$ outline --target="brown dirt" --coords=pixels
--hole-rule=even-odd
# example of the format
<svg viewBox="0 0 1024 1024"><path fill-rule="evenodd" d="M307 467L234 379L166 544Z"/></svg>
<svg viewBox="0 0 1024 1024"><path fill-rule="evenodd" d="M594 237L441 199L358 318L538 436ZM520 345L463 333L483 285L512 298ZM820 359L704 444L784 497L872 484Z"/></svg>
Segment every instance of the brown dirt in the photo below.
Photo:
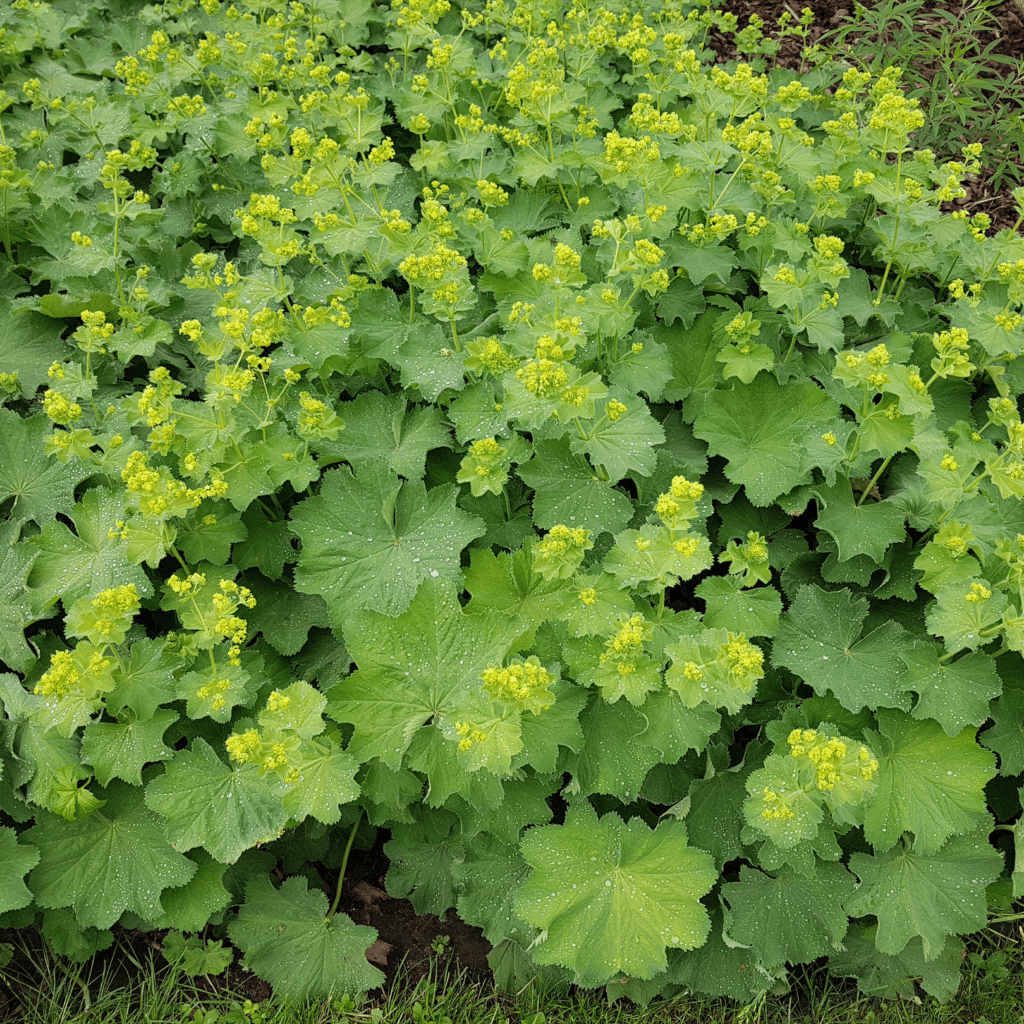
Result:
<svg viewBox="0 0 1024 1024"><path fill-rule="evenodd" d="M469 982L487 979L490 969L486 958L492 947L479 928L469 926L459 919L454 910L449 910L444 921L433 914L418 915L409 899L393 899L384 891L388 861L381 848L382 838L373 849L366 851L353 850L346 874L340 906L356 923L372 926L377 930L380 944L389 948L379 950L379 957L371 946L370 958L387 976L387 988L392 985L400 967L403 983L414 984L428 974L431 961L439 959L430 944L439 936L448 936L450 940L442 959L452 961L467 972Z"/></svg>
<svg viewBox="0 0 1024 1024"><path fill-rule="evenodd" d="M788 9L796 21L804 7L809 7L815 16L805 45L810 46L854 16L854 0L718 0L713 6L737 16L740 30L748 26L752 14L761 18L765 36L778 37L778 18ZM964 182L968 197L942 206L945 213L964 207L971 215L985 211L993 221L989 233L1014 226L1017 216L1010 192L1015 183L1004 179L997 193L991 188L990 176L983 173ZM990 11L992 22L999 28L975 35L980 51L994 41L991 53L1004 55L1018 62L1024 60L1024 5L1012 0L1004 0ZM956 0L922 3L914 32L928 33L937 38L942 26L949 23L935 14L938 9L943 9L958 17L977 4ZM779 66L799 71L802 45L796 37L788 36L775 60ZM720 64L735 59L737 52L732 37L715 30L708 41ZM1016 69L1005 64L986 60L984 77L1010 82L1014 81ZM862 0L862 5L869 10L885 10L885 0ZM938 68L921 63L914 69L930 80ZM1019 116L1023 110L1020 99L1015 109L1005 108L1005 116ZM1018 152L1016 162L1024 183L1024 155ZM978 139L984 144L992 140Z"/></svg>
<svg viewBox="0 0 1024 1024"><path fill-rule="evenodd" d="M352 849L338 907L358 924L371 926L378 931L378 941L368 950L368 959L386 975L385 985L368 994L372 1002L381 999L397 986L408 992L434 970L435 977L446 970L464 973L464 983L487 985L491 976L487 956L492 948L480 929L464 924L451 909L443 920L432 914L418 915L410 900L390 898L384 888L389 862L382 849L389 833L380 829L375 846L367 850ZM22 933L0 929L0 940L16 945L15 961L0 976L0 1021L17 1020L26 1014L22 998L39 980L34 964L44 960L40 937L31 929ZM130 985L138 974L119 950L127 946L139 963L152 956L158 971L166 966L159 949L163 932L141 932L115 926L116 943L108 950L97 954L92 965L83 971L83 978L98 978L105 968L113 986ZM205 981L197 979L198 994L208 993L210 999L226 991L258 1003L272 997L271 986L240 966L241 955L236 952L235 960L223 976ZM332 892L338 873L321 868L320 875ZM447 947L440 955L431 946L438 936L449 936ZM19 942L26 943L33 954L28 958L19 950Z"/></svg>

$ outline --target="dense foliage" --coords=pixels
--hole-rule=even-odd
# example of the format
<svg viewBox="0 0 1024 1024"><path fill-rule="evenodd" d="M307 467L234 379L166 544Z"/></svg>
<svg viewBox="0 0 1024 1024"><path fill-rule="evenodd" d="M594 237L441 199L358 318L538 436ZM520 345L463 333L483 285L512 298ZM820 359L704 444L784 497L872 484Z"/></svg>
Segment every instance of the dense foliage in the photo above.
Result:
<svg viewBox="0 0 1024 1024"><path fill-rule="evenodd" d="M370 990L382 977L363 955L376 935L336 910L348 850L388 829L389 893L483 927L501 983L541 974L640 998L686 989L747 999L818 957L871 993L955 992L964 936L1024 891L1012 854L1024 762L1024 359L1024 241L1009 230L989 238L985 215L942 214L979 154L941 165L911 144L923 116L900 90L897 67L876 76L826 65L799 76L770 66L777 42L737 32L745 63L711 67L703 43L712 24L734 32L735 20L685 0L575 1L172 0L159 4L16 1L2 13L0 416L0 700L0 926L38 925L56 951L79 959L109 943L112 924L171 931L165 945L199 969L222 968L224 938L284 997Z"/></svg>

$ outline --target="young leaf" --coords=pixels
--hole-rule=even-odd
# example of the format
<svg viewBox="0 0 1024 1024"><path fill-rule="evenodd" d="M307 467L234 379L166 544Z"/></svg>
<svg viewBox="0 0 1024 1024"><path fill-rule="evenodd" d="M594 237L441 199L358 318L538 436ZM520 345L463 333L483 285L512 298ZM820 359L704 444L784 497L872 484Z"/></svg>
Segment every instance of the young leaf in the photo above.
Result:
<svg viewBox="0 0 1024 1024"><path fill-rule="evenodd" d="M973 579L955 584L946 584L939 588L936 601L930 605L927 615L927 626L931 633L944 639L947 651L952 654L964 649L973 650L990 642L998 634L996 628L1007 605L1007 595L1001 591L992 591L983 581Z"/></svg>
<svg viewBox="0 0 1024 1024"><path fill-rule="evenodd" d="M129 561L124 541L117 534L110 536L116 522L125 516L123 497L104 487L94 487L85 492L70 514L74 524L74 531L62 521L51 518L44 523L41 533L29 541L26 548L38 551L28 579L30 587L53 594L60 594L68 606L88 594L124 585L134 584L139 595L145 597L153 593L152 585L141 567Z"/></svg>
<svg viewBox="0 0 1024 1024"><path fill-rule="evenodd" d="M570 442L570 450L575 454L586 453L592 463L604 466L612 483L618 482L628 473L633 472L648 477L655 468L657 455L655 448L666 440L663 428L651 415L643 400L632 396L624 396L625 402L609 402L595 424L587 429L587 438L573 437Z"/></svg>
<svg viewBox="0 0 1024 1024"><path fill-rule="evenodd" d="M494 609L511 620L510 624L521 634L518 642L525 646L531 643L537 626L547 619L562 617L574 596L574 590L562 579L544 579L534 568L533 545L528 540L518 552L494 554L490 549L473 549L470 564L463 572L466 588L472 597L466 606L467 613L474 614L487 609Z"/></svg>
<svg viewBox="0 0 1024 1024"><path fill-rule="evenodd" d="M704 623L711 629L724 628L750 637L761 636L771 637L776 633L782 608L782 600L777 590L771 585L742 590L742 581L736 576L722 577L711 576L701 581L696 590L697 595L705 601Z"/></svg>

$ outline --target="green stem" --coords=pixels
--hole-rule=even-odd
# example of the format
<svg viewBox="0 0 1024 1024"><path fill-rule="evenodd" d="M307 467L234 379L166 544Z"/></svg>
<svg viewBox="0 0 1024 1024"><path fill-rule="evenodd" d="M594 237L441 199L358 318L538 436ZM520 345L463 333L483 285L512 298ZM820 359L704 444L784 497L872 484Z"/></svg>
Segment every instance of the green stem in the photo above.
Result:
<svg viewBox="0 0 1024 1024"><path fill-rule="evenodd" d="M856 507L860 507L864 502L868 496L872 488L886 468L891 460L892 455L884 460L876 472L866 486L860 498L857 503Z"/></svg>
<svg viewBox="0 0 1024 1024"><path fill-rule="evenodd" d="M340 869L336 892L332 905L326 919L329 922L333 917L337 910L341 895L343 882L350 853L354 840L360 824L363 810L361 805L358 810L357 817L349 837L344 853Z"/></svg>
<svg viewBox="0 0 1024 1024"><path fill-rule="evenodd" d="M174 556L182 567L186 574L190 574L191 570L178 551L176 547L172 546L170 549L170 553Z"/></svg>

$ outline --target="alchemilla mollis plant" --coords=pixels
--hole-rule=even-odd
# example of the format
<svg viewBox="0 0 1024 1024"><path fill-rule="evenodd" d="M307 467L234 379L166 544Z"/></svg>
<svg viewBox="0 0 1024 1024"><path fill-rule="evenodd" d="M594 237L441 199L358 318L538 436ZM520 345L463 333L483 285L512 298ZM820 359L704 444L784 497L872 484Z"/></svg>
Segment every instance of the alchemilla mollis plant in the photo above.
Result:
<svg viewBox="0 0 1024 1024"><path fill-rule="evenodd" d="M391 0L172 0L157 4L14 1L1 13L0 470L1 926L37 925L56 951L79 959L110 943L111 925L172 931L167 945L222 964L225 939L285 998L371 990L383 977L363 955L376 936L337 909L349 850L388 830L389 892L483 928L503 985L540 973L642 1000L687 990L748 1000L817 958L876 994L955 992L964 937L1024 892L1013 849L1024 765L1024 322L1024 241L976 216L941 211L978 163L979 146L942 165L912 142L924 120L892 67L876 76L822 66L800 77L771 65L778 41L736 32L744 61L713 67L706 34L736 21L690 0Z"/></svg>

